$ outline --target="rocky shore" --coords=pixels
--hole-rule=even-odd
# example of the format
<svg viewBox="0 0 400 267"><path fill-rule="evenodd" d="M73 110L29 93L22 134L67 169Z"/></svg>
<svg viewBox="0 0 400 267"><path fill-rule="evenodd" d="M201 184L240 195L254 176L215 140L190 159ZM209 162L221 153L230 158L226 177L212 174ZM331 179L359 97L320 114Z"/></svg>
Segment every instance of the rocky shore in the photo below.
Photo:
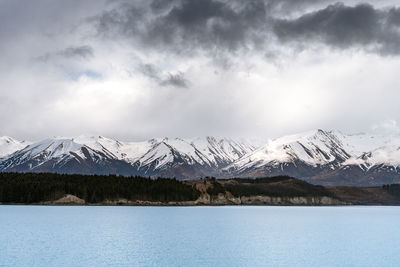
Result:
<svg viewBox="0 0 400 267"><path fill-rule="evenodd" d="M184 181L185 183L193 185L200 191L200 196L195 201L170 201L166 202L156 201L132 200L122 198L107 200L97 203L87 203L85 200L73 195L68 194L56 200L37 203L45 205L107 205L114 206L118 205L145 206L198 206L239 205L277 205L290 206L326 206L349 205L400 205L400 199L388 193L380 187L359 188L353 187L329 187L325 188L328 196L279 196L257 195L250 195L234 196L231 192L227 191L215 194L210 193L210 189L215 188L215 183L222 184L238 184L242 185L247 183L239 182L232 180L217 180L213 181L203 180ZM293 187L298 186L298 180L289 180L284 182L282 186L288 186ZM276 183L283 183L281 181Z"/></svg>
<svg viewBox="0 0 400 267"><path fill-rule="evenodd" d="M142 177L71 175L24 173L2 173L0 177L0 203L5 204L60 205L125 205L148 206L242 205L287 205L310 206L351 205L400 205L400 185L395 184L376 187L347 187L339 186L327 187L311 184L299 179L286 176L267 177L254 179L247 178L217 179L210 176L203 179L180 181L172 178L159 178L155 179Z"/></svg>

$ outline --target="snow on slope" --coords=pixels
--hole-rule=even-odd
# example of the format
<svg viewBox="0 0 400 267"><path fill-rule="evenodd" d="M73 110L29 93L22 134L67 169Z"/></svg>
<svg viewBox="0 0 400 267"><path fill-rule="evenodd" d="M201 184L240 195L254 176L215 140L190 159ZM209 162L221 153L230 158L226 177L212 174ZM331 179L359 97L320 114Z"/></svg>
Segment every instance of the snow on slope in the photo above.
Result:
<svg viewBox="0 0 400 267"><path fill-rule="evenodd" d="M361 133L362 134L346 135L341 135L340 137L343 143L343 148L352 156L342 164L345 165L358 165L361 167L368 169L372 166L382 164L390 166L400 166L400 135L376 135Z"/></svg>
<svg viewBox="0 0 400 267"><path fill-rule="evenodd" d="M243 141L234 141L230 139L220 139L211 137L203 138L198 138L189 140L178 138L161 138L140 142L123 142L100 136L92 136L82 135L75 138L56 137L34 143L4 158L2 162L6 161L6 165L2 164L2 169L10 168L24 163L30 160L36 160L38 166L48 161L56 159L56 163L65 162L72 159L85 158L85 154L82 148L86 148L86 153L96 154L97 158L106 157L109 159L121 160L146 171L152 172L165 169L175 164L197 165L215 168L229 164L254 149L252 145Z"/></svg>
<svg viewBox="0 0 400 267"><path fill-rule="evenodd" d="M344 149L352 155L356 156L361 154L367 152L377 149L377 148L396 144L400 144L400 136L392 135L376 135L364 133L355 134L351 134L347 135L340 132L336 132L337 137L341 140Z"/></svg>
<svg viewBox="0 0 400 267"><path fill-rule="evenodd" d="M208 151L207 155L203 155L197 146L200 145L206 146L202 150L212 149L211 146L207 140L213 140L213 138L209 138L203 139L199 138L195 139L196 142L179 138L159 138L141 142L123 142L100 136L79 136L73 140L78 143L84 144L96 150L109 152L119 159L125 160L131 163L139 162L142 165L147 165L154 161L158 160L157 169L168 163L173 162L174 158L174 154L178 154L187 160L187 163L192 164L198 163L203 164L217 163L212 152ZM237 156L228 155L224 158L230 158L237 159ZM214 149L218 153L222 149Z"/></svg>
<svg viewBox="0 0 400 267"><path fill-rule="evenodd" d="M364 165L368 166L369 167L380 164L384 164L384 165L397 167L400 166L400 147L399 146L395 147L384 147L374 150L364 156L365 160Z"/></svg>
<svg viewBox="0 0 400 267"><path fill-rule="evenodd" d="M81 136L74 138L56 137L31 144L17 141L8 137L0 137L0 155L4 155L0 162L3 168L17 165L33 159L39 164L55 159L59 163L81 158L91 157L100 161L104 158L124 161L147 173L155 173L169 168L176 165L188 165L207 168L215 170L229 170L232 174L236 171L255 169L265 166L277 166L282 163L294 163L301 162L311 167L324 166L326 165L333 169L348 165L356 165L365 170L380 164L392 166L400 166L400 135L381 135L361 134L347 135L337 131L330 131L316 130L303 133L285 136L269 141L264 145L258 147L249 141L210 137L189 139L175 138L160 138L139 142L123 142L101 136ZM9 157L13 159L7 161L7 167L3 164Z"/></svg>
<svg viewBox="0 0 400 267"><path fill-rule="evenodd" d="M228 163L238 159L246 154L255 150L256 146L249 141L245 140L235 140L227 138L221 138L208 137L204 138L197 138L190 140L191 144L197 148L212 164L218 165L221 163Z"/></svg>
<svg viewBox="0 0 400 267"><path fill-rule="evenodd" d="M29 145L24 148L13 153L3 158L0 162L0 169L4 171L5 170L28 164L30 171L51 161L52 166L58 168L63 167L68 161L75 160L80 163L81 160L84 160L89 158L98 162L102 161L113 156L110 154L104 153L100 153L83 144L76 143L73 139L62 137L56 137L43 140Z"/></svg>
<svg viewBox="0 0 400 267"><path fill-rule="evenodd" d="M343 161L350 157L342 147L341 140L337 137L335 132L329 132L321 130L317 130L298 134L290 135L271 140L265 145L246 155L228 167L227 169L240 170L252 168L257 168L266 165L276 165L283 163L295 162L297 160L301 161L313 167L330 163L337 161Z"/></svg>
<svg viewBox="0 0 400 267"><path fill-rule="evenodd" d="M339 131L331 131L315 130L297 134L285 136L269 141L264 145L257 148L252 142L245 140L235 140L227 138L217 138L213 137L186 139L178 138L161 138L140 142L123 142L104 137L82 136L74 138L74 142L88 146L94 150L101 151L116 158L144 168L151 167L160 170L167 168L177 160L181 160L190 165L199 165L220 168L230 164L229 168L239 169L248 168L256 168L267 164L271 165L299 160L313 167L333 163L343 165L358 165L364 169L379 164L395 166L400 166L400 135L344 134Z"/></svg>
<svg viewBox="0 0 400 267"><path fill-rule="evenodd" d="M10 137L6 136L2 136L1 138L0 136L0 158L2 158L11 154L23 148L29 144L29 142L23 141L19 141Z"/></svg>
<svg viewBox="0 0 400 267"><path fill-rule="evenodd" d="M124 160L130 163L134 163L148 151L149 151L156 141L153 139L148 141L140 142L123 142L101 136L92 136L82 135L76 138L73 138L74 142L85 145L95 150L104 152L104 153L112 155L115 159Z"/></svg>
<svg viewBox="0 0 400 267"><path fill-rule="evenodd" d="M236 142L230 139L217 138L211 137L204 138L187 139L175 138L164 138L154 145L152 149L151 149L137 160L140 166L145 167L157 162L153 169L164 169L176 161L182 161L189 165L199 165L216 168L226 165L255 149L249 144L242 142Z"/></svg>
<svg viewBox="0 0 400 267"><path fill-rule="evenodd" d="M282 163L286 163L300 161L310 166L315 167L319 165L325 165L334 163L338 166L357 165L364 169L368 169L373 166L380 164L394 166L400 166L400 135L383 135L361 134L346 135L338 131L328 131L318 130L298 134L281 137L270 141L265 145L246 155L235 162L226 168L230 170L243 170L253 168L258 168L269 165L272 166Z"/></svg>

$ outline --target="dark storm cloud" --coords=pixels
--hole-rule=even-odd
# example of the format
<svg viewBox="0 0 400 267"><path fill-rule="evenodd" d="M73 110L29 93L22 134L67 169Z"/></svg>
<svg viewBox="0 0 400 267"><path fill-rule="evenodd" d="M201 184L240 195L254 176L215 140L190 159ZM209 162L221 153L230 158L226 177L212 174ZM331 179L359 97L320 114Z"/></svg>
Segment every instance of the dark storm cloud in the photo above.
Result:
<svg viewBox="0 0 400 267"><path fill-rule="evenodd" d="M153 0L150 5L151 9L155 12L160 12L165 11L165 10L170 8L173 3L177 1L175 0Z"/></svg>
<svg viewBox="0 0 400 267"><path fill-rule="evenodd" d="M322 43L333 48L362 48L369 52L377 52L383 54L400 54L400 11L396 8L379 9L369 4L361 4L354 6L348 6L342 3L331 4L314 11L306 11L301 16L294 18L287 18L291 11L329 2L312 0L294 1L261 0L249 1L220 1L214 0L192 1L187 0L177 1L163 1L155 0L147 7L124 4L122 9L117 8L102 14L97 20L97 30L104 35L117 34L130 38L144 47L160 50L172 50L177 53L194 53L199 50L205 51L216 58L222 52L234 53L240 49L256 51L265 51L274 40L285 44L290 48L290 42L296 42L306 44Z"/></svg>
<svg viewBox="0 0 400 267"><path fill-rule="evenodd" d="M274 31L281 41L296 41L306 43L311 42L322 42L330 46L339 48L360 47L375 50L383 54L398 54L400 51L400 39L399 30L400 14L399 9L393 8L386 10L375 9L372 5L366 4L362 4L352 7L346 6L340 2L315 12L309 13L292 20L276 20L274 27Z"/></svg>
<svg viewBox="0 0 400 267"><path fill-rule="evenodd" d="M211 0L194 1L184 0L182 1L153 1L148 8L124 4L122 9L114 9L99 16L97 22L97 28L100 34L118 33L131 38L145 46L156 47L160 49L171 49L179 53L202 49L209 51L222 48L233 51L240 48L257 46L258 41L264 41L266 31L261 31L267 26L265 1L226 2Z"/></svg>

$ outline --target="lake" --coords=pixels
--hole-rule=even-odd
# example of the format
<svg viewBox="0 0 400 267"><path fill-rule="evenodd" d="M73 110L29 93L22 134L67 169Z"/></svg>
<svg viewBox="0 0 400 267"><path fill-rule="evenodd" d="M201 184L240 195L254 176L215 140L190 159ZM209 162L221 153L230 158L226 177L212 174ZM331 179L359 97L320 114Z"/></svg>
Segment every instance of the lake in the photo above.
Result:
<svg viewBox="0 0 400 267"><path fill-rule="evenodd" d="M0 206L0 266L398 266L400 261L400 207L260 207L256 206L222 207L127 207L87 206Z"/></svg>

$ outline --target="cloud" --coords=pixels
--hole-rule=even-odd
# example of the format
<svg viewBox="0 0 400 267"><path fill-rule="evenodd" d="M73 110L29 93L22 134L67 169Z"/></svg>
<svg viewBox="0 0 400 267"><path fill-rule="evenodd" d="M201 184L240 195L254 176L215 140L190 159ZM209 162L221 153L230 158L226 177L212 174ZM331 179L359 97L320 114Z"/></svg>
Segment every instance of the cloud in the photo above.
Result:
<svg viewBox="0 0 400 267"><path fill-rule="evenodd" d="M65 48L65 49L50 53L49 52L43 55L36 57L35 60L46 62L53 58L77 59L88 59L93 57L94 55L94 51L92 47L88 45L84 45L80 46L73 46Z"/></svg>
<svg viewBox="0 0 400 267"><path fill-rule="evenodd" d="M398 36L400 23L398 0L350 0L341 5L329 0L191 0L137 0L59 1L37 0L34 5L28 0L15 1L5 0L0 4L0 56L0 78L2 85L0 92L0 113L1 133L23 139L38 139L54 135L77 135L90 132L128 140L146 139L157 136L178 136L187 137L209 135L232 136L258 136L265 138L316 128L340 129L346 132L364 131L385 118L400 122L399 106L394 100L400 97L397 78L400 67ZM46 64L31 59L40 55Z"/></svg>
<svg viewBox="0 0 400 267"><path fill-rule="evenodd" d="M387 8L376 8L370 4L358 4L351 6L330 1L317 1L313 0L293 1L260 0L248 1L228 1L208 0L198 1L183 0L179 1L153 1L147 6L125 4L104 13L97 17L97 29L100 34L110 37L114 34L128 38L134 43L145 49L168 50L180 54L203 52L216 59L221 53L238 56L237 51L268 51L273 46L284 44L289 50L292 46L290 42L303 43L303 49L316 43L321 43L334 48L344 49L353 48L362 49L368 52L386 55L396 55L400 53L400 9L395 7ZM303 11L298 17L288 16L294 12ZM327 7L322 5L330 2Z"/></svg>
<svg viewBox="0 0 400 267"><path fill-rule="evenodd" d="M371 127L374 132L389 134L399 134L400 132L400 126L398 125L396 120L392 119L388 119L376 124L375 124Z"/></svg>
<svg viewBox="0 0 400 267"><path fill-rule="evenodd" d="M311 7L319 7L334 2L331 0L295 0L297 1L289 0L267 0L266 3L268 11L269 9L271 14L276 15L276 14L283 15L289 15L294 12L303 12Z"/></svg>
<svg viewBox="0 0 400 267"><path fill-rule="evenodd" d="M67 58L81 58L86 59L94 56L93 48L92 47L87 45L82 45L84 46L69 47L56 53L57 54Z"/></svg>
<svg viewBox="0 0 400 267"><path fill-rule="evenodd" d="M160 75L160 71L153 65L151 64L146 64L140 63L137 68L139 71L140 72L144 75L159 82L161 81Z"/></svg>
<svg viewBox="0 0 400 267"><path fill-rule="evenodd" d="M178 88L188 88L189 86L189 81L185 78L185 74L183 72L179 71L175 73L168 72L167 74L164 74L152 64L146 64L140 63L137 68L141 74L142 73L145 76L158 83L159 85L164 86L170 86Z"/></svg>
<svg viewBox="0 0 400 267"><path fill-rule="evenodd" d="M174 74L169 73L167 78L161 81L160 85L165 86L170 86L182 88L187 88L188 86L188 82L185 78L183 73L179 72L180 73Z"/></svg>
<svg viewBox="0 0 400 267"><path fill-rule="evenodd" d="M179 53L195 53L200 49L208 53L224 50L234 51L240 49L257 46L259 41L265 41L266 37L259 38L266 33L263 29L266 25L266 7L264 1L259 0L240 2L231 2L211 0L194 1L184 0L180 1L167 1L162 4L158 1L154 1L150 4L151 8L125 4L120 7L108 11L97 17L97 29L99 34L107 36L119 35L130 38L144 48L167 49Z"/></svg>
<svg viewBox="0 0 400 267"><path fill-rule="evenodd" d="M292 42L298 42L306 45L311 43L323 43L330 47L342 49L349 48L360 48L369 51L387 55L398 55L400 52L400 11L398 8L382 9L375 9L371 4L360 4L353 7L344 5L343 3L337 3L314 12L307 13L295 19L276 19L274 25L274 32L283 43Z"/></svg>

